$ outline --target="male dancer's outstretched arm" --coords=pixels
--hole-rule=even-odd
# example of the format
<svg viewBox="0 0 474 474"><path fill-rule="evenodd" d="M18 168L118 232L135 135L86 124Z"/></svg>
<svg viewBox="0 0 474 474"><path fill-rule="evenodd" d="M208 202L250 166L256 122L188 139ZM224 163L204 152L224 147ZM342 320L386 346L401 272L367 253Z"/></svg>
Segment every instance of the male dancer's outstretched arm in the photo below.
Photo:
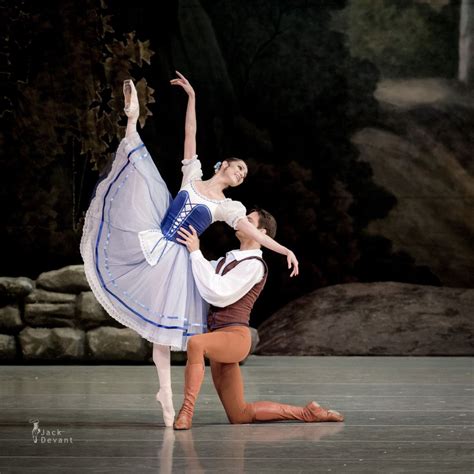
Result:
<svg viewBox="0 0 474 474"><path fill-rule="evenodd" d="M302 407L267 401L249 403L245 402L243 384L239 364L249 353L251 341L250 331L248 327L251 309L266 281L267 267L261 257L261 248L258 242L247 237L244 233L237 231L236 235L240 242L240 250L234 250L218 261L216 269L204 258L199 250L199 240L195 231L192 227L190 233L182 228L180 242L186 245L191 254L193 273L199 292L212 304L208 319L209 333L191 337L187 346L188 360L185 371L185 396L183 405L174 425L174 429L187 429L191 428L195 402L204 376L204 356L210 359L213 381L230 422L235 423L251 423L259 421L296 420L308 422L335 421L343 421L343 416L338 412L322 408L314 401ZM259 231L273 237L276 230L276 223L273 217L266 211L259 209L250 213L247 217L250 223Z"/></svg>

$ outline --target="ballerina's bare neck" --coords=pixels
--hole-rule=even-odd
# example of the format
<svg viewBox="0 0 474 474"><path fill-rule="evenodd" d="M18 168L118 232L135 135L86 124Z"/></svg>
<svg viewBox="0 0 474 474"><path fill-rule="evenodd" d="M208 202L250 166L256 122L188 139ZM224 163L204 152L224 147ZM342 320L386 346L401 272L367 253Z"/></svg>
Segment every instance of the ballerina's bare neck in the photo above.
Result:
<svg viewBox="0 0 474 474"><path fill-rule="evenodd" d="M197 192L205 197L214 200L222 200L227 199L222 190L226 187L221 183L211 178L212 179L201 181L203 180L197 180L193 181L193 185Z"/></svg>

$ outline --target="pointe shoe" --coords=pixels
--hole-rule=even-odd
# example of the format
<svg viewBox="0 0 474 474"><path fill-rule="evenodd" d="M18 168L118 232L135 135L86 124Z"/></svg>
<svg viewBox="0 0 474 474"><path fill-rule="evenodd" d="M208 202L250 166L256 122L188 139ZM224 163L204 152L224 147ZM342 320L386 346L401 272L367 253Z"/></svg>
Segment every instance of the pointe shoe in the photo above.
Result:
<svg viewBox="0 0 474 474"><path fill-rule="evenodd" d="M187 364L185 370L185 394L183 404L173 426L175 430L189 430L192 426L192 421L195 403L204 377L204 373L205 369L203 364L200 363L196 364Z"/></svg>
<svg viewBox="0 0 474 474"><path fill-rule="evenodd" d="M304 415L305 419L303 420L306 422L341 422L345 420L342 414L334 410L329 410L322 407L316 402L312 401L306 405L304 409L305 413Z"/></svg>
<svg viewBox="0 0 474 474"><path fill-rule="evenodd" d="M161 404L163 416L164 423L166 427L172 427L174 420L175 416L175 412L172 399L172 392L165 390L160 390L156 395L156 400Z"/></svg>
<svg viewBox="0 0 474 474"><path fill-rule="evenodd" d="M125 103L124 111L128 118L132 120L137 121L139 117L139 104L138 97L136 89L132 80L129 79L124 81L123 86L124 101Z"/></svg>

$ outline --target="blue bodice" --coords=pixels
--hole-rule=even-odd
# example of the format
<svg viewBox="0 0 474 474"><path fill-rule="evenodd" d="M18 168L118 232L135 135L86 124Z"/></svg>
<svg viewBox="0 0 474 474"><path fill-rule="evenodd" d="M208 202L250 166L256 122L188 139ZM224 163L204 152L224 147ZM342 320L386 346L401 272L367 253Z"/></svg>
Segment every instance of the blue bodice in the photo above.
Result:
<svg viewBox="0 0 474 474"><path fill-rule="evenodd" d="M200 236L212 222L212 214L208 207L204 204L200 203L196 204L191 201L189 193L185 190L181 190L174 199L169 207L167 212L161 224L161 230L165 238L168 240L176 242L176 238L179 238L178 229L183 227L188 231L191 224Z"/></svg>

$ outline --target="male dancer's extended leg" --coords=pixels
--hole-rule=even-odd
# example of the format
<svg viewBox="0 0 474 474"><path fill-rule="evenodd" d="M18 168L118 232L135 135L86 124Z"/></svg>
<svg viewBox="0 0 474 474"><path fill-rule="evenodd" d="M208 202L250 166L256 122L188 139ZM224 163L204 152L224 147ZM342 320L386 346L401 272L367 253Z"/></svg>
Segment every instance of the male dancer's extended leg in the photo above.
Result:
<svg viewBox="0 0 474 474"><path fill-rule="evenodd" d="M298 420L308 422L343 421L343 416L337 412L332 410L326 410L313 401L309 403L304 407L295 406L268 401L260 401L251 403L247 403L244 398L244 387L240 368L238 363L221 363L211 359L211 368L213 381L230 423L236 424L251 423L258 421Z"/></svg>

